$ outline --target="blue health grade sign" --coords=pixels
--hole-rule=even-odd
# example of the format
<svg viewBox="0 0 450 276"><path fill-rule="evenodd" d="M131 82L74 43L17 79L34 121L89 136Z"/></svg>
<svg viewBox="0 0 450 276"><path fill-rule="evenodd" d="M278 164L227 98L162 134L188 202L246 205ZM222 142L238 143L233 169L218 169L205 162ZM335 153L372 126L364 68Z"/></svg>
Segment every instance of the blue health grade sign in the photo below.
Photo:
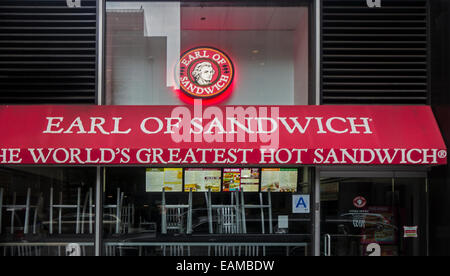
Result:
<svg viewBox="0 0 450 276"><path fill-rule="evenodd" d="M295 195L295 193L292 197L292 213L309 214L310 212L310 195Z"/></svg>

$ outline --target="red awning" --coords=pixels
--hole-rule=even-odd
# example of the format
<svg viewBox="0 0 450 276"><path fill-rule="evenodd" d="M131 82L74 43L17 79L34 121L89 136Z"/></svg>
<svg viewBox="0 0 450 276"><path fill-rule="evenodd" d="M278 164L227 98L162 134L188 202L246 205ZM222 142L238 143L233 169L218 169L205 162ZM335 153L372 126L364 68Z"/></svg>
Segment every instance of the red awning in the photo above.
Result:
<svg viewBox="0 0 450 276"><path fill-rule="evenodd" d="M430 107L426 106L213 106L209 107L193 106L1 106L0 111L0 120L2 127L0 134L0 164L128 165L168 165L244 165L346 165L350 164L397 165L438 165L447 163L447 150Z"/></svg>

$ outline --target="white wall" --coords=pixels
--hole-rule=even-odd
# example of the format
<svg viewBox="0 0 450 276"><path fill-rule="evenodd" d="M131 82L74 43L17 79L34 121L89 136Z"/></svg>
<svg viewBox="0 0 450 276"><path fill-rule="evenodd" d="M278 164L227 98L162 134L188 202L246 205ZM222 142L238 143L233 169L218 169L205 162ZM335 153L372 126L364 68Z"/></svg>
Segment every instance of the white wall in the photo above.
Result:
<svg viewBox="0 0 450 276"><path fill-rule="evenodd" d="M309 72L309 39L308 12L305 8L302 13L299 24L295 32L294 37L294 87L295 91L294 96L294 103L297 105L308 105Z"/></svg>
<svg viewBox="0 0 450 276"><path fill-rule="evenodd" d="M212 31L182 30L181 35L181 47L182 51L198 46L211 46L224 50L234 62L236 73L233 94L221 104L232 105L308 105L308 27L307 8L303 15L300 19L298 27L295 31L287 30L261 31ZM112 96L108 103L116 105L178 105L183 103L166 84L166 74L167 39L163 37L144 37L142 30L116 30L109 28L108 62L107 67L111 71L108 75L111 79L107 94Z"/></svg>
<svg viewBox="0 0 450 276"><path fill-rule="evenodd" d="M213 31L184 31L182 34L182 49L188 49L196 45L212 46L220 49L226 52L230 57L234 63L235 69L234 91L229 99L222 104L230 105L262 105L266 104L277 105L292 105L294 101L294 87L293 32L289 31L223 31L219 32Z"/></svg>
<svg viewBox="0 0 450 276"><path fill-rule="evenodd" d="M177 105L182 103L166 84L166 38L162 37L160 38L152 37L154 38L143 37L140 32L126 32L120 31L113 36L112 59L112 99L110 103L114 105Z"/></svg>

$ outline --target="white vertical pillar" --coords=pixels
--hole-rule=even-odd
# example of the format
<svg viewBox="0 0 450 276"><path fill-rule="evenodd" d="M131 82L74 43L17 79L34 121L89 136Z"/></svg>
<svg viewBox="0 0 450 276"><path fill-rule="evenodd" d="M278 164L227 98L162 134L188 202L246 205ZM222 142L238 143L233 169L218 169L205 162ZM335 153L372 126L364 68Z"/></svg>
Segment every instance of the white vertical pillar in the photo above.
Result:
<svg viewBox="0 0 450 276"><path fill-rule="evenodd" d="M321 4L321 0L315 0L314 3L315 28L314 32L315 42L315 104L320 106L321 102ZM314 196L312 212L313 230L313 256L320 256L321 225L320 204L320 169L315 167L314 179L312 184L314 189L313 194Z"/></svg>
<svg viewBox="0 0 450 276"><path fill-rule="evenodd" d="M178 64L181 52L181 7L180 2L144 2L144 3L133 1L127 2L123 1L119 2L108 2L108 10L113 11L144 10L144 37L165 37L167 41L166 81L166 86L169 87L179 88L179 83L175 80L176 66Z"/></svg>
<svg viewBox="0 0 450 276"><path fill-rule="evenodd" d="M106 5L106 0L97 0L97 105L102 105L104 101L103 97L104 93L104 75L105 67L104 63L105 55L105 43ZM99 165L96 169L96 185L95 208L95 256L102 256L103 246L102 238L103 230L103 195L102 170Z"/></svg>
<svg viewBox="0 0 450 276"><path fill-rule="evenodd" d="M178 64L181 52L181 8L179 2L155 2L151 3L147 3L143 4L145 20L145 37L167 37L167 52L166 75L166 83L167 87L172 87L179 88L177 83L174 78L176 65Z"/></svg>

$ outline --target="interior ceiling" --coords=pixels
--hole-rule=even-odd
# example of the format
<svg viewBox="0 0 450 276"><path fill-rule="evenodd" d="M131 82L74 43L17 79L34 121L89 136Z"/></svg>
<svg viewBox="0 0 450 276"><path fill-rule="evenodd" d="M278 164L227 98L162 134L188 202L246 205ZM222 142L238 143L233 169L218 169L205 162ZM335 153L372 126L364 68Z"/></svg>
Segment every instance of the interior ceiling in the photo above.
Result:
<svg viewBox="0 0 450 276"><path fill-rule="evenodd" d="M303 7L203 7L183 7L181 10L181 25L183 30L295 30L298 26L300 18L307 12L307 8Z"/></svg>
<svg viewBox="0 0 450 276"><path fill-rule="evenodd" d="M182 30L260 30L296 30L300 20L303 16L307 16L307 7L183 7L181 10L181 26ZM115 30L139 30L143 29L143 12L138 10L132 11L128 11L118 12L108 12L108 25Z"/></svg>

